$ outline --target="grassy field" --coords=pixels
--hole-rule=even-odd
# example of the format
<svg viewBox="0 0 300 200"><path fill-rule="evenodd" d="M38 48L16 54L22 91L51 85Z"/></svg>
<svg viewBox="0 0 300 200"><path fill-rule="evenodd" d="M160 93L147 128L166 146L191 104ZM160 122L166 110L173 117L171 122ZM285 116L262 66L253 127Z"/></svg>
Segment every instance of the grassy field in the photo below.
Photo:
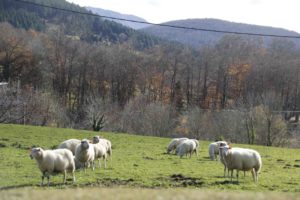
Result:
<svg viewBox="0 0 300 200"><path fill-rule="evenodd" d="M292 149L257 146L241 145L235 144L232 146L247 147L259 151L262 157L263 165L258 184L253 183L251 174L247 173L245 178L240 173L240 183L235 182L231 183L228 179L223 178L223 167L221 163L214 161L210 161L208 157L208 147L209 141L200 141L200 145L201 149L199 157L194 156L190 159L186 158L181 159L174 155L165 154L166 147L170 140L169 138L148 137L124 134L110 133L101 132L100 135L112 141L113 147L113 160L108 162L108 169L98 168L94 171L90 169L85 173L82 171L76 171L77 182L73 185L70 178L67 185L61 185L62 179L62 175L54 176L51 180L51 190L57 190L64 189L68 191L76 189L92 189L96 187L104 189L110 187L117 188L121 187L130 188L149 188L147 189L142 189L147 191L152 188L164 191L186 188L196 192L200 188L204 190L223 192L233 192L234 195L239 191L269 193L278 192L290 195L294 197L300 196L300 149ZM26 188L33 188L40 190L39 184L41 180L40 173L34 160L29 159L29 148L33 146L38 146L48 149L52 148L64 140L72 138L92 138L96 132L83 131L68 129L61 129L42 127L7 125L1 124L0 129L0 189L2 193L14 189L13 191L26 194ZM46 190L49 192L49 188L41 190Z"/></svg>

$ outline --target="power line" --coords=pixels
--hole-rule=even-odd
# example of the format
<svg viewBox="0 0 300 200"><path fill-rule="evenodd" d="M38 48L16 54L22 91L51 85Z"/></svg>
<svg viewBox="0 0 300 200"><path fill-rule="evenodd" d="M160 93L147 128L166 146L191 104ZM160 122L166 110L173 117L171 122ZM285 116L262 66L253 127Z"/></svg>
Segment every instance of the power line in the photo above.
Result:
<svg viewBox="0 0 300 200"><path fill-rule="evenodd" d="M285 38L296 39L300 39L300 36L283 35L269 34L256 33L242 32L230 31L211 29L200 28L181 26L164 24L160 24L135 20L126 19L122 18L112 17L90 13L66 9L37 3L23 0L14 0L14 1L26 4L34 5L35 6L53 9L67 12L71 12L76 14L87 15L96 17L100 17L104 18L109 19L124 21L136 23L146 24L151 25L165 27L181 29L190 30L200 31L211 32L220 33L233 34L242 35L257 36L270 37Z"/></svg>

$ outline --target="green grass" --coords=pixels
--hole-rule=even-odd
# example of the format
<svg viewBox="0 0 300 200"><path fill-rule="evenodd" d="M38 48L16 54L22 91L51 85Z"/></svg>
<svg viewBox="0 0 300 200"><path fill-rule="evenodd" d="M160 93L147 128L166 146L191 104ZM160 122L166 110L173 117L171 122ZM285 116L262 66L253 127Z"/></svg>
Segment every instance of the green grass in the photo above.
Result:
<svg viewBox="0 0 300 200"><path fill-rule="evenodd" d="M171 138L146 137L126 134L101 132L100 135L112 141L113 147L113 160L108 162L108 169L98 168L94 171L90 169L85 173L82 171L76 171L76 184L72 185L69 178L67 185L61 185L62 181L62 175L51 177L51 187L55 189L89 188L94 186L105 187L113 187L124 186L128 188L186 188L194 189L201 188L206 190L229 191L267 192L270 191L295 193L298 196L300 192L300 149L293 149L243 145L234 144L233 146L246 147L257 150L262 155L263 166L259 177L259 181L256 185L252 179L251 173L247 172L245 179L240 172L240 182L229 183L229 179L223 178L223 165L219 162L209 160L208 155L208 147L209 141L200 141L200 154L198 158L194 155L191 159L187 158L180 159L178 156L165 154L165 149ZM40 146L46 149L50 149L66 139L75 138L81 139L86 138L92 138L96 132L74 130L72 129L61 129L42 127L7 125L1 124L0 129L0 189L20 188L27 187L37 189L41 180L40 173L34 160L29 159L29 148L33 146Z"/></svg>

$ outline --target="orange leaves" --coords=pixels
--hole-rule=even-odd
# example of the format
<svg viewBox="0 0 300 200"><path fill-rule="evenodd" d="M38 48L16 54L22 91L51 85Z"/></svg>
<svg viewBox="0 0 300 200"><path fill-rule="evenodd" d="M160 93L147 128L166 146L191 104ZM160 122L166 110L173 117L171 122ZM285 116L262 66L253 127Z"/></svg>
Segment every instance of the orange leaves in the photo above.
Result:
<svg viewBox="0 0 300 200"><path fill-rule="evenodd" d="M234 77L239 76L243 76L247 75L247 74L250 70L251 69L251 65L246 63L242 64L234 64L229 67L228 71L229 75Z"/></svg>
<svg viewBox="0 0 300 200"><path fill-rule="evenodd" d="M247 76L249 73L251 69L251 65L247 63L241 63L243 64L239 64L231 65L228 69L228 73L230 77L229 87L230 87L231 94L231 98L238 98L243 90L246 83L245 83Z"/></svg>

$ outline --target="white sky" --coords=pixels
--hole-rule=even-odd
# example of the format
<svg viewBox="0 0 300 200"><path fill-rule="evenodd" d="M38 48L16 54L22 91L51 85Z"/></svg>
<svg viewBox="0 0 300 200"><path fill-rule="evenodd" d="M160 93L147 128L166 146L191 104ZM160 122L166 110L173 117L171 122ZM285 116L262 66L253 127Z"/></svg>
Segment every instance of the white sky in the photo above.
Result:
<svg viewBox="0 0 300 200"><path fill-rule="evenodd" d="M143 18L149 22L156 23L160 23L174 20L194 18L213 18L227 20L229 21L268 26L283 28L295 31L300 33L300 0L125 0L66 0L82 6L91 6L114 11L126 14L131 14Z"/></svg>

